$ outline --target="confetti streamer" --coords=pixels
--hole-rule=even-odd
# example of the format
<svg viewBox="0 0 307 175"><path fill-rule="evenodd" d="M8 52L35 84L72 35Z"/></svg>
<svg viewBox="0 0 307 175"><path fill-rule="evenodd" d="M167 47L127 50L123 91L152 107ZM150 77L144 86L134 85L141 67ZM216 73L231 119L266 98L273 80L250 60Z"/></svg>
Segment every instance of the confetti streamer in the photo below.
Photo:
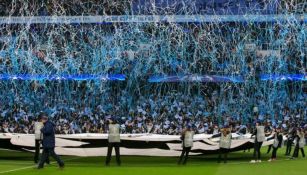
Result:
<svg viewBox="0 0 307 175"><path fill-rule="evenodd" d="M0 81L0 105L9 108L16 106L25 106L34 113L56 106L68 108L96 107L100 105L120 104L122 115L127 114L130 108L134 109L140 96L147 98L153 95L162 96L173 91L186 96L198 96L202 98L216 96L217 100L214 108L206 112L219 116L224 112L233 113L240 113L245 117L251 113L252 106L257 105L262 112L273 115L284 106L294 106L303 109L299 101L306 96L303 89L306 84L306 75L306 21L304 11L307 2L286 0L280 1L239 1L208 1L204 4L199 1L183 0L170 1L164 0L131 1L125 0L121 1L107 0L103 1L91 0L82 1L72 0L63 1L29 0L12 0L0 2L1 16L11 17L32 16L66 17L81 16L101 16L122 15L124 20L139 15L165 15L165 20L160 18L158 22L120 22L102 21L95 23L45 23L33 24L25 22L20 24L0 22L0 75L11 75ZM230 80L226 82L210 83L191 82L171 83L149 83L148 78L156 76L171 76L180 76L189 75L193 77L209 75L214 76L227 76ZM122 82L87 78L75 79L56 78L64 75L74 75L79 76L94 75L125 75L126 80ZM252 19L253 14L276 15L283 14L283 20L249 19L248 14ZM284 80L282 75L300 75L301 80L290 81ZM209 15L216 15L211 22L200 22L197 15L205 17ZM195 15L195 19L186 22L183 16ZM242 20L236 22L236 17L231 15L243 15ZM17 78L13 75L33 77L27 79ZM292 15L302 15L303 20L296 18ZM174 16L178 20L170 23ZM235 79L240 78L238 82L230 81ZM222 22L227 16L227 22Z"/></svg>

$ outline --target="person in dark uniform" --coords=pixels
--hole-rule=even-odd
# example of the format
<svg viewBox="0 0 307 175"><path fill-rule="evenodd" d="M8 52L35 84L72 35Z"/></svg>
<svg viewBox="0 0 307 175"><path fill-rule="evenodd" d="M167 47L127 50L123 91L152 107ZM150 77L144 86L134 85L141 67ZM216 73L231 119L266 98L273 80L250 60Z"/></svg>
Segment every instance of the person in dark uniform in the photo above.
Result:
<svg viewBox="0 0 307 175"><path fill-rule="evenodd" d="M42 129L44 125L41 121L41 117L43 116L39 115L34 125L35 135L34 133L35 137L35 149L34 162L37 163L38 163L39 159L40 150L42 138L41 128ZM46 161L47 164L50 164L49 157L48 157Z"/></svg>
<svg viewBox="0 0 307 175"><path fill-rule="evenodd" d="M274 128L271 127L271 123L269 121L265 126L265 135L268 136L272 135L273 133ZM272 149L273 145L268 145L267 154L269 154Z"/></svg>
<svg viewBox="0 0 307 175"><path fill-rule="evenodd" d="M42 169L44 167L44 163L45 163L49 156L49 155L53 157L57 162L60 168L64 168L64 163L60 158L54 151L55 147L55 124L48 120L48 119L47 115L43 114L42 115L42 121L44 125L45 126L41 129L41 133L43 134L42 146L43 144L43 151L42 156L39 163L38 168L38 169Z"/></svg>
<svg viewBox="0 0 307 175"><path fill-rule="evenodd" d="M299 128L297 131L296 136L295 134L294 138L296 141L296 143L293 155L291 159L298 158L299 153L299 149L300 151L301 149L302 157L305 157L304 147L306 142L305 137L305 133L303 128Z"/></svg>
<svg viewBox="0 0 307 175"><path fill-rule="evenodd" d="M191 126L189 124L186 129L183 131L180 139L182 140L182 152L179 159L178 164L178 165L183 164L184 166L187 162L188 157L192 147L193 147L193 143L194 131L193 131Z"/></svg>
<svg viewBox="0 0 307 175"><path fill-rule="evenodd" d="M263 126L261 121L257 121L256 123L256 127L254 133L253 132L252 136L255 136L254 143L254 155L253 153L254 160L251 160L251 163L256 163L256 162L260 163L261 161L261 151L260 153L261 147L262 145L265 140L265 137L264 126Z"/></svg>
<svg viewBox="0 0 307 175"><path fill-rule="evenodd" d="M291 126L288 131L287 138L286 151L285 155L288 156L290 156L293 143L296 133L296 128L294 124L291 124Z"/></svg>
<svg viewBox="0 0 307 175"><path fill-rule="evenodd" d="M109 120L109 125L108 142L108 150L107 154L106 163L105 161L106 166L109 166L111 160L112 152L113 148L115 148L115 150L117 165L119 166L121 165L120 154L120 127L115 118L113 118Z"/></svg>
<svg viewBox="0 0 307 175"><path fill-rule="evenodd" d="M271 158L267 161L270 161L268 162L275 161L277 157L277 151L280 147L281 148L283 141L283 136L281 130L280 126L279 128L278 126L275 130L275 132L274 132L272 137L268 138L268 140L274 139L274 143L273 141L272 147L273 149Z"/></svg>

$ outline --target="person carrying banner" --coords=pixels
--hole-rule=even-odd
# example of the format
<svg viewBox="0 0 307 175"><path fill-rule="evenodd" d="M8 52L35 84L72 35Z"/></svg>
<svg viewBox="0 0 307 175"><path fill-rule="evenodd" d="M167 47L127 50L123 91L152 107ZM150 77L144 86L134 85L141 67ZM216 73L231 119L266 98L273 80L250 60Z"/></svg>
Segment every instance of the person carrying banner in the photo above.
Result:
<svg viewBox="0 0 307 175"><path fill-rule="evenodd" d="M186 165L188 157L192 147L193 147L193 143L194 131L193 131L191 126L189 124L186 129L182 132L181 138L182 142L182 152L179 159L178 164L179 165Z"/></svg>
<svg viewBox="0 0 307 175"><path fill-rule="evenodd" d="M256 127L254 131L254 132L251 137L255 136L254 143L254 149L253 158L255 159L251 160L251 163L256 163L256 162L260 163L261 161L261 151L260 153L261 147L262 145L265 140L265 137L264 126L263 126L261 121L257 121L256 123Z"/></svg>
<svg viewBox="0 0 307 175"><path fill-rule="evenodd" d="M270 161L268 162L275 161L277 157L277 150L282 147L283 139L283 135L281 131L281 128L279 127L278 126L275 130L275 132L273 132L273 136L267 139L269 140L274 139L274 141L272 145L272 147L273 149L271 158L267 161Z"/></svg>
<svg viewBox="0 0 307 175"><path fill-rule="evenodd" d="M121 165L120 154L120 126L117 122L115 118L111 118L109 121L109 125L108 142L108 148L106 162L105 161L106 166L109 166L111 160L112 152L113 148L115 148L115 150L117 165L119 166Z"/></svg>
<svg viewBox="0 0 307 175"><path fill-rule="evenodd" d="M296 142L296 143L293 155L291 159L298 158L299 153L299 149L300 151L301 149L302 157L305 157L304 147L306 142L305 137L305 133L303 128L299 128L297 131L297 132L294 138L295 138Z"/></svg>
<svg viewBox="0 0 307 175"><path fill-rule="evenodd" d="M222 153L224 156L224 163L227 163L227 156L230 151L231 143L232 133L231 135L230 129L226 126L221 130L220 137L219 148L219 152L218 163L220 163L222 158Z"/></svg>

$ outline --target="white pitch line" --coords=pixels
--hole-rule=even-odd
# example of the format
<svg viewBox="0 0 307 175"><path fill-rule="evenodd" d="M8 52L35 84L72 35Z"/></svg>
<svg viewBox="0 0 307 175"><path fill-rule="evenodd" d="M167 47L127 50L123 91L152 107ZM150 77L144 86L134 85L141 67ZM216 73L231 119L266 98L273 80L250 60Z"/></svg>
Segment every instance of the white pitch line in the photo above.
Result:
<svg viewBox="0 0 307 175"><path fill-rule="evenodd" d="M0 161L0 164L3 165L3 164L10 165L33 165L33 162L22 162L18 161L20 162L10 161Z"/></svg>
<svg viewBox="0 0 307 175"><path fill-rule="evenodd" d="M15 152L24 152L19 150L3 149L1 148L0 151L4 151Z"/></svg>
<svg viewBox="0 0 307 175"><path fill-rule="evenodd" d="M240 162L233 162L227 163L225 164L230 164L234 165L239 164L257 164L270 163L277 162L290 161L290 159L278 159L280 160L276 160L271 162L267 161L263 161L259 163L252 163L248 161ZM221 165L222 163L224 161L221 161Z"/></svg>
<svg viewBox="0 0 307 175"><path fill-rule="evenodd" d="M37 167L37 165L31 165L33 166L22 167L24 168L19 168L11 170L4 171L0 172L0 174L8 173L13 172L14 172L18 171L32 168ZM79 158L74 158L66 160L62 160L65 162L73 160L79 159L82 157L77 157ZM55 163L57 162L53 162L51 163L50 164L50 165Z"/></svg>
<svg viewBox="0 0 307 175"><path fill-rule="evenodd" d="M29 167L25 167L11 170L4 171L0 172L0 174L8 173L18 171L27 169L36 167L34 166L27 166Z"/></svg>

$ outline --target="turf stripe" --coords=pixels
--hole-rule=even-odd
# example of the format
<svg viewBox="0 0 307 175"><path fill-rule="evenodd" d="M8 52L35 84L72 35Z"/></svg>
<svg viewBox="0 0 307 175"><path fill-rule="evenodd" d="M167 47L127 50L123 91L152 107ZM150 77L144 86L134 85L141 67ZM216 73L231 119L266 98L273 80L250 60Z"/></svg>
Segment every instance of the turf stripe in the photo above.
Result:
<svg viewBox="0 0 307 175"><path fill-rule="evenodd" d="M18 165L26 165L33 164L32 162L28 162L12 161L0 161L1 164ZM248 161L232 162L228 160L228 163L226 164L252 164ZM93 164L87 163L69 163L69 165L95 165L99 166L101 164L97 164L91 163ZM260 163L270 163L274 162L289 161L290 159L288 158L286 159L279 159L271 162L265 161L264 160ZM203 165L207 163L205 161L204 164L195 163L191 162L192 163L188 163L188 165ZM80 157L77 158L65 160L66 161L68 161L78 159L83 159ZM173 163L175 164L168 164L170 163L162 164L167 166L172 165L176 165L176 162ZM302 160L300 159L294 159L297 160ZM55 162L54 162L50 164L57 163ZM104 162L100 163L103 164L103 163ZM212 163L211 161L210 163ZM221 164L223 164L222 162ZM256 162L255 164L257 164ZM127 166L129 166L128 164Z"/></svg>
<svg viewBox="0 0 307 175"><path fill-rule="evenodd" d="M104 167L103 163L99 164L79 163L70 163L67 165L72 166L83 166L87 165L88 166L92 166L94 165L100 167ZM263 161L260 163L253 163L256 164L263 164L267 163L267 164L275 162L279 162L290 161L290 159L280 159L272 162L264 161ZM226 163L225 165L229 164L230 165L250 164L253 164L248 161L243 161L241 162L234 162ZM156 166L144 165L143 166L139 165L135 166L131 164L124 164L121 166L126 167L154 167ZM195 163L191 162L193 163L187 163L187 166L200 166L209 165L205 163L207 162L201 163ZM159 164L160 167L167 167L172 166L176 167L178 166L175 161L173 164L166 163L164 164ZM212 163L213 162L208 163L211 165ZM300 160L302 159L298 159L296 160ZM217 162L216 164L218 164ZM222 162L221 164L223 164Z"/></svg>
<svg viewBox="0 0 307 175"><path fill-rule="evenodd" d="M13 172L14 172L27 169L34 168L38 166L36 165L31 165L33 166L29 166L15 169L4 171L0 172L0 174L8 173ZM77 158L67 159L69 160L64 160L62 161L67 162L73 160L79 159L82 157L78 157ZM51 162L53 163L49 163L52 164L57 163L55 162Z"/></svg>

